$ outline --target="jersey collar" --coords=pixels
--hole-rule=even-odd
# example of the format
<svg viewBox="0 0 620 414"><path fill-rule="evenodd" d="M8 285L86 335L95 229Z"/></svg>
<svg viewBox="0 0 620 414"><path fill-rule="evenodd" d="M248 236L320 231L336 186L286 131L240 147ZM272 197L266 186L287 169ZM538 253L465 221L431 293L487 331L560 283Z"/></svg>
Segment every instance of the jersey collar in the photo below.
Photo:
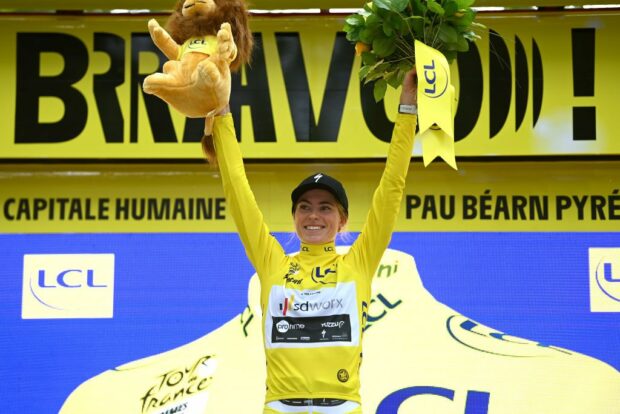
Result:
<svg viewBox="0 0 620 414"><path fill-rule="evenodd" d="M303 254L314 256L329 254L336 254L336 250L335 243L331 242L323 244L307 244L302 242L300 248L300 253Z"/></svg>

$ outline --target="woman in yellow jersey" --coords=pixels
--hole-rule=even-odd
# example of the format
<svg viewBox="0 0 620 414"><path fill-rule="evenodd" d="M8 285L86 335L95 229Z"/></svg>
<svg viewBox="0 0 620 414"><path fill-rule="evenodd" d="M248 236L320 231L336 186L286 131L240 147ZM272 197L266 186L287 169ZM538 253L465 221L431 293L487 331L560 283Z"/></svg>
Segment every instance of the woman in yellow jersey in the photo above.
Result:
<svg viewBox="0 0 620 414"><path fill-rule="evenodd" d="M412 150L417 118L417 84L414 70L407 74L403 83L398 113L383 175L373 197L371 207L360 235L345 255L337 253L334 242L337 234L348 221L348 201L345 190L339 181L323 173L316 173L303 180L291 193L292 211L296 232L301 241L300 254L288 256L276 239L271 235L247 181L231 115L227 107L216 116L213 132L215 150L227 202L249 259L257 271L261 286L261 307L263 315L263 341L267 363L267 388L264 413L284 413L361 414L360 381L359 373L362 357L362 336L370 300L372 278L383 254L389 243L399 210Z"/></svg>

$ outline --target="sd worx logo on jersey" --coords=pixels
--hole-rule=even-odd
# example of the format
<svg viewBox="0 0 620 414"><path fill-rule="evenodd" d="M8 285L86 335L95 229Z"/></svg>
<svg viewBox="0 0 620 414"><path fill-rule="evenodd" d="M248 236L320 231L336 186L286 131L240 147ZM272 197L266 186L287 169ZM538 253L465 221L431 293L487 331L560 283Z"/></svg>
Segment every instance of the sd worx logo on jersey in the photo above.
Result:
<svg viewBox="0 0 620 414"><path fill-rule="evenodd" d="M289 311L300 312L332 311L344 308L343 299L336 298L325 301L320 301L312 302L308 301L296 303L294 294L289 297L285 298L283 303L278 304L283 316L286 316Z"/></svg>
<svg viewBox="0 0 620 414"><path fill-rule="evenodd" d="M113 318L114 270L114 254L26 254L23 259L22 319L100 318Z"/></svg>
<svg viewBox="0 0 620 414"><path fill-rule="evenodd" d="M593 312L620 312L620 248L589 248L589 260L590 278L589 282L590 290L590 310Z"/></svg>

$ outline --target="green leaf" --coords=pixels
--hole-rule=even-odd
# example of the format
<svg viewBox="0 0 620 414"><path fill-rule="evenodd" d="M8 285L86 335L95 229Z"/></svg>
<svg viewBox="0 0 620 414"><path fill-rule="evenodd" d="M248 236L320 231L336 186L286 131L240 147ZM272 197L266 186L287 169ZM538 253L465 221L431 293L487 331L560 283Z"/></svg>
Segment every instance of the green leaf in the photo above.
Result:
<svg viewBox="0 0 620 414"><path fill-rule="evenodd" d="M409 35L410 35L413 30L410 26L406 20L402 20L399 30L399 33L401 37L403 37Z"/></svg>
<svg viewBox="0 0 620 414"><path fill-rule="evenodd" d="M388 18L389 21L391 26L396 30L394 31L400 31L403 26L405 26L405 21L402 16L397 13L392 13Z"/></svg>
<svg viewBox="0 0 620 414"><path fill-rule="evenodd" d="M411 0L410 4L411 4L413 10L413 14L418 16L422 16L426 14L427 10L427 8L425 4L420 0Z"/></svg>
<svg viewBox="0 0 620 414"><path fill-rule="evenodd" d="M345 19L345 23L346 23L351 26L362 26L366 23L364 17L359 14L354 14L349 16Z"/></svg>
<svg viewBox="0 0 620 414"><path fill-rule="evenodd" d="M381 9L388 10L392 9L390 8L391 5L389 0L373 0L372 3L377 7Z"/></svg>
<svg viewBox="0 0 620 414"><path fill-rule="evenodd" d="M406 73L407 72L408 72L413 68L414 64L411 60L407 59L408 60L403 60L399 62L397 66L398 66L399 70Z"/></svg>
<svg viewBox="0 0 620 414"><path fill-rule="evenodd" d="M359 71L359 77L360 79L364 79L367 75L371 68L371 66L367 65L366 66L362 66Z"/></svg>
<svg viewBox="0 0 620 414"><path fill-rule="evenodd" d="M394 13L393 11L380 8L378 8L376 12L376 13L380 18L384 19L391 14Z"/></svg>
<svg viewBox="0 0 620 414"><path fill-rule="evenodd" d="M393 0L391 1L392 5L392 10L399 13L405 10L405 9L409 3L409 0Z"/></svg>
<svg viewBox="0 0 620 414"><path fill-rule="evenodd" d="M365 78L365 83L368 83L380 78L383 78L386 70L390 67L390 63L384 62L381 60L376 64L372 66Z"/></svg>
<svg viewBox="0 0 620 414"><path fill-rule="evenodd" d="M399 15L395 13L391 13L391 14L387 16L383 23L383 31L386 36L391 37L396 34L400 32L403 25L403 20Z"/></svg>
<svg viewBox="0 0 620 414"><path fill-rule="evenodd" d="M453 0L450 0L445 3L444 3L443 7L445 12L445 16L448 17L453 16L459 9L457 2Z"/></svg>
<svg viewBox="0 0 620 414"><path fill-rule="evenodd" d="M443 53L449 63L451 63L457 56L457 52L455 51L447 51Z"/></svg>
<svg viewBox="0 0 620 414"><path fill-rule="evenodd" d="M377 56L373 53L366 51L364 52L363 52L361 56L362 58L362 62L366 65L373 65L378 62L377 61Z"/></svg>
<svg viewBox="0 0 620 414"><path fill-rule="evenodd" d="M456 43L458 40L458 33L454 27L446 23L442 23L439 28L439 32L438 35L439 39L446 43Z"/></svg>
<svg viewBox="0 0 620 414"><path fill-rule="evenodd" d="M378 29L371 29L367 27L362 30L361 31L359 35L359 40L367 44L373 44L373 42L378 33Z"/></svg>
<svg viewBox="0 0 620 414"><path fill-rule="evenodd" d="M475 0L457 0L458 8L458 9L462 9L467 8L474 4Z"/></svg>
<svg viewBox="0 0 620 414"><path fill-rule="evenodd" d="M467 52L469 49L469 44L468 40L464 37L459 37L457 44L456 50L459 52Z"/></svg>
<svg viewBox="0 0 620 414"><path fill-rule="evenodd" d="M463 15L455 19L454 20L455 24L460 27L467 27L471 25L474 20L475 16L474 12L470 10L466 10L468 11L463 12Z"/></svg>
<svg viewBox="0 0 620 414"><path fill-rule="evenodd" d="M403 80L399 81L398 75L400 71L397 69L393 71L388 73L384 78L390 87L397 88L401 85L402 81Z"/></svg>
<svg viewBox="0 0 620 414"><path fill-rule="evenodd" d="M445 10L443 8L440 4L433 0L428 0L427 5L429 10L433 12L442 16L445 14Z"/></svg>
<svg viewBox="0 0 620 414"><path fill-rule="evenodd" d="M384 79L380 79L375 82L373 90L373 93L375 101L377 102L381 101L384 97L387 90L387 83Z"/></svg>
<svg viewBox="0 0 620 414"><path fill-rule="evenodd" d="M404 79L408 71L409 70L405 71L401 69L398 72L397 78L398 80L398 84L399 86L402 85Z"/></svg>
<svg viewBox="0 0 620 414"><path fill-rule="evenodd" d="M383 26L382 25L383 32L386 36L391 37L394 35L394 29L387 20L385 20Z"/></svg>
<svg viewBox="0 0 620 414"><path fill-rule="evenodd" d="M413 20L408 21L408 22L412 28L415 34L416 38L421 39L424 37L424 18L416 18Z"/></svg>
<svg viewBox="0 0 620 414"><path fill-rule="evenodd" d="M440 49L441 52L444 53L447 51L456 51L458 47L458 43L456 42L452 43L443 43L442 47Z"/></svg>
<svg viewBox="0 0 620 414"><path fill-rule="evenodd" d="M383 19L379 16L376 14L370 14L366 20L366 27L373 28L377 28L383 24Z"/></svg>
<svg viewBox="0 0 620 414"><path fill-rule="evenodd" d="M396 43L394 37L384 37L378 36L373 40L372 44L372 48L375 53L380 57L386 57L392 54L396 49Z"/></svg>
<svg viewBox="0 0 620 414"><path fill-rule="evenodd" d="M360 30L358 29L352 29L354 30L347 31L346 38L351 42L355 43L358 41L359 41Z"/></svg>

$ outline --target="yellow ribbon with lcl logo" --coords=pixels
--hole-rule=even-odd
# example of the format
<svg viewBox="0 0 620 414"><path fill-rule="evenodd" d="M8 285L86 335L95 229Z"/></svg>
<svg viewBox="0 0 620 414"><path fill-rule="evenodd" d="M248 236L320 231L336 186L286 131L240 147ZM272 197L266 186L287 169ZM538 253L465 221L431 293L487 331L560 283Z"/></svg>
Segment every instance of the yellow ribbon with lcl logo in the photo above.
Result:
<svg viewBox="0 0 620 414"><path fill-rule="evenodd" d="M418 81L418 113L419 135L422 146L423 160L425 167L437 157L441 158L456 171L457 167L455 157L454 140L455 89L450 81L450 69L444 54L416 40L415 47L416 66Z"/></svg>

